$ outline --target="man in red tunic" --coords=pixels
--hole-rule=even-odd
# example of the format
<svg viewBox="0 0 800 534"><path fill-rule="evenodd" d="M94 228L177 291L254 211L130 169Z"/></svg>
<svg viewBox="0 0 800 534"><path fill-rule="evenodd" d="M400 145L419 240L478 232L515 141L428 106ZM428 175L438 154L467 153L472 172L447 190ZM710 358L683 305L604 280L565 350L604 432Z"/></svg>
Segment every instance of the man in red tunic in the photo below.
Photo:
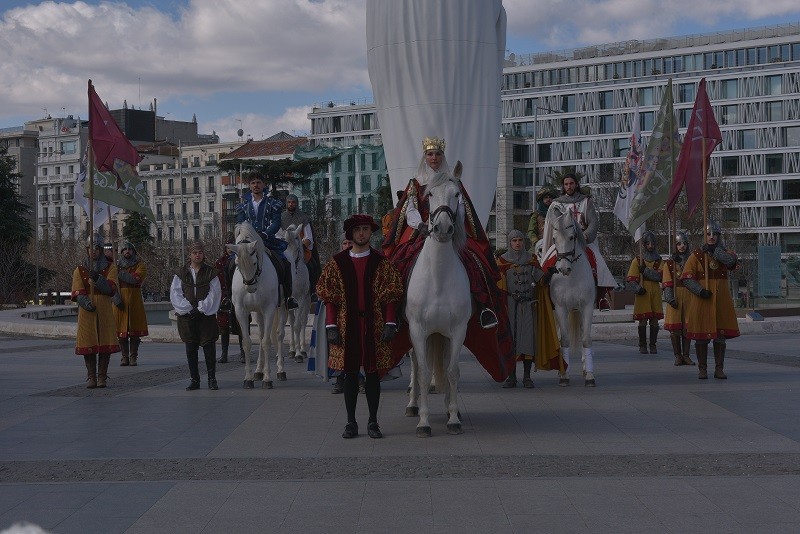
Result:
<svg viewBox="0 0 800 534"><path fill-rule="evenodd" d="M362 368L365 375L365 392L369 411L368 434L370 438L382 438L377 419L380 394L380 377L399 363L392 355L389 345L397 330L395 305L402 295L403 287L398 270L381 254L370 247L370 236L380 228L370 215L355 214L344 222L345 237L353 242L352 248L337 253L325 266L317 285L317 294L326 304L326 334L329 346L329 367L344 372L344 395L348 421L341 437L348 439L358 436L358 427L355 414L359 387L359 372Z"/></svg>

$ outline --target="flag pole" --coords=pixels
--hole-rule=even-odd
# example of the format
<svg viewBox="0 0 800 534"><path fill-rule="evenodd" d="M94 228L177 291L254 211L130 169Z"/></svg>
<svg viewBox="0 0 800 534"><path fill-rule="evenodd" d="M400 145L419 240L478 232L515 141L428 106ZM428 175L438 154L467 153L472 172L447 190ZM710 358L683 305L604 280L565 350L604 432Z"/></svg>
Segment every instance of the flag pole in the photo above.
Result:
<svg viewBox="0 0 800 534"><path fill-rule="evenodd" d="M90 245L87 249L87 255L89 260L89 264L92 265L91 260L91 255L94 245L94 207L93 203L94 163L94 154L92 144L92 135L93 127L91 119L89 122L89 134L87 142L87 177L89 189L89 241ZM94 291L94 282L90 286L90 297L93 301ZM91 94L92 88L92 83L90 78L88 84L88 93ZM91 100L89 104L91 108Z"/></svg>
<svg viewBox="0 0 800 534"><path fill-rule="evenodd" d="M702 230L703 238L705 241L708 224L707 188L707 168L706 155L705 138L703 138L701 143L702 147L702 158L701 163L702 167L703 189L703 226ZM704 253L704 255L705 288L708 289L709 282L708 261L708 255Z"/></svg>

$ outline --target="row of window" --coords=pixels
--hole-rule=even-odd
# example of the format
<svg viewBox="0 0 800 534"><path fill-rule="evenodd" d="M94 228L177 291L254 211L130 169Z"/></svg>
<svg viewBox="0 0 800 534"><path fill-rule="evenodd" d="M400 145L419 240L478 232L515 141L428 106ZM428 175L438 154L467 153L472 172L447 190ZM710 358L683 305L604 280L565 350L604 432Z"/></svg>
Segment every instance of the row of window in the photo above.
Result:
<svg viewBox="0 0 800 534"><path fill-rule="evenodd" d="M166 218L163 212L164 204L160 203L155 204L156 211L155 216L158 221L166 219L174 219L176 215L175 208L176 203L171 202L167 203L166 202L167 210ZM192 203L192 213L188 212L188 203L184 202L180 205L181 209L181 218L200 218L201 214L200 207L200 202L196 201ZM208 211L203 213L215 213L215 200L209 200L207 204L208 208Z"/></svg>
<svg viewBox="0 0 800 534"><path fill-rule="evenodd" d="M715 69L751 66L800 60L800 43L743 48L723 51L676 55L659 58L637 59L582 66L568 67L503 74L503 90L553 86L576 83L583 83L619 79L629 79L643 76L701 71Z"/></svg>
<svg viewBox="0 0 800 534"><path fill-rule="evenodd" d="M780 185L781 197L773 200L800 200L800 179L781 180ZM737 201L757 201L757 182L753 181L742 181L736 183L736 197ZM775 207L775 209L783 210L783 207Z"/></svg>

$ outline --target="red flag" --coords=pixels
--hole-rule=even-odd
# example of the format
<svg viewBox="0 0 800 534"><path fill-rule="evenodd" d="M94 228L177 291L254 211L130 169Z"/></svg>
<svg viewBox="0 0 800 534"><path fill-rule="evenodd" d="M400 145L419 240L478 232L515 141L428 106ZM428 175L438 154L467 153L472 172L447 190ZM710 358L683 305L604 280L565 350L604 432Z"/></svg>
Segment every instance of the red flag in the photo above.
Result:
<svg viewBox="0 0 800 534"><path fill-rule="evenodd" d="M678 159L674 178L669 193L666 212L671 213L685 183L690 217L702 199L703 185L704 180L702 160L705 153L705 168L708 169L711 153L722 141L721 132L715 119L706 90L706 81L704 77L699 83L698 92Z"/></svg>
<svg viewBox="0 0 800 534"><path fill-rule="evenodd" d="M141 159L136 149L125 136L100 99L89 80L88 92L89 102L89 136L94 153L95 165L98 171L103 172L114 171L114 159L119 159L135 167Z"/></svg>

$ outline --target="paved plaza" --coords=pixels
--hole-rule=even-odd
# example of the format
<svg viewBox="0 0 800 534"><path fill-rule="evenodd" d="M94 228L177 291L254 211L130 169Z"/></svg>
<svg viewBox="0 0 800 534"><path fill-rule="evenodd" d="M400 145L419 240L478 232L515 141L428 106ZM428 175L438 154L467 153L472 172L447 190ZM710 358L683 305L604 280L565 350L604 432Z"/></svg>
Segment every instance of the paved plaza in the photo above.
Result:
<svg viewBox="0 0 800 534"><path fill-rule="evenodd" d="M384 383L379 419L386 438L343 440L340 436L346 420L342 396L330 394L330 385L307 372L305 364L287 362L288 382L277 382L274 390L242 390L243 366L237 362L217 366L220 391L184 391L188 378L182 344L143 343L139 367L120 368L114 355L107 390L84 389L85 370L69 339L46 339L17 334L0 335L0 531L24 521L58 533L249 532L674 532L796 532L800 519L800 365L796 333L748 334L728 343L727 380L696 380L696 367L673 367L667 339L659 340L659 355L640 355L634 341L605 339L594 344L598 388L584 388L576 364L571 387L559 389L555 373L535 373L535 389L501 390L466 352L461 359L460 409L464 423L464 435L446 434L442 394L433 396L433 438L415 438L416 418L404 418L408 364L403 365L404 378ZM358 410L362 431L366 430L366 401L360 396Z"/></svg>

